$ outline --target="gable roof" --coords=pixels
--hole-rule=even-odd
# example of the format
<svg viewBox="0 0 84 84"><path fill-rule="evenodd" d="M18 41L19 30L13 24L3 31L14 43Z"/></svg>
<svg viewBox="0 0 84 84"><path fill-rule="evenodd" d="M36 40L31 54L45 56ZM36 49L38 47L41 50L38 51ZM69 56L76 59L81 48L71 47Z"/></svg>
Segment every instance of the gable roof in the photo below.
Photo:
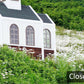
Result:
<svg viewBox="0 0 84 84"><path fill-rule="evenodd" d="M37 20L39 21L39 19L29 6L22 6L22 10L18 10L8 9L5 5L4 3L0 2L0 14L4 17L8 17L19 18L24 19Z"/></svg>
<svg viewBox="0 0 84 84"><path fill-rule="evenodd" d="M48 18L46 14L38 14L44 23L52 23L50 19Z"/></svg>

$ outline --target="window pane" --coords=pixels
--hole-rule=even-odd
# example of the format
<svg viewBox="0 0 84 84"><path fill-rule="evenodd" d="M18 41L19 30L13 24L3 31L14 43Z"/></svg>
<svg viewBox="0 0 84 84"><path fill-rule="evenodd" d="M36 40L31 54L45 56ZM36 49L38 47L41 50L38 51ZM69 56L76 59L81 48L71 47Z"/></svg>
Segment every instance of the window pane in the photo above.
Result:
<svg viewBox="0 0 84 84"><path fill-rule="evenodd" d="M26 30L26 44L32 46L34 46L34 29L30 26L28 26Z"/></svg>
<svg viewBox="0 0 84 84"><path fill-rule="evenodd" d="M51 35L49 30L45 29L44 32L44 47L46 48L50 48L51 46Z"/></svg>
<svg viewBox="0 0 84 84"><path fill-rule="evenodd" d="M11 24L10 31L10 43L13 44L18 44L19 42L19 32L18 34L19 31L17 26L13 24L12 26Z"/></svg>

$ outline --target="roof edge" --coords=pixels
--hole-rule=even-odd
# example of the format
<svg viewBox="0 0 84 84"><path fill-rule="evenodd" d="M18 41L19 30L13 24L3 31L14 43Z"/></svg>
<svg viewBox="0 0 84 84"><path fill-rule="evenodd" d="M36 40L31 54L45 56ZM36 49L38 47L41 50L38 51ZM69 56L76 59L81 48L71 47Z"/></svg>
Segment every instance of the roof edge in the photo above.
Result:
<svg viewBox="0 0 84 84"><path fill-rule="evenodd" d="M40 20L42 23L43 21L42 20L37 13L31 6L30 4L29 6L31 9Z"/></svg>
<svg viewBox="0 0 84 84"><path fill-rule="evenodd" d="M54 21L50 18L48 14L45 14L54 25L55 25Z"/></svg>

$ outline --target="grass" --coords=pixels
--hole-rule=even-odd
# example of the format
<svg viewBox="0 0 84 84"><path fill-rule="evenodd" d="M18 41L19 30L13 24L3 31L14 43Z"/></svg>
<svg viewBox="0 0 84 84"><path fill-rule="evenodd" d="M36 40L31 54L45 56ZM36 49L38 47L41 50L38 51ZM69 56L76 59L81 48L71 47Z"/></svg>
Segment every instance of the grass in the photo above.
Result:
<svg viewBox="0 0 84 84"><path fill-rule="evenodd" d="M56 35L66 35L68 34L63 31L65 31L64 27L57 26L56 29Z"/></svg>
<svg viewBox="0 0 84 84"><path fill-rule="evenodd" d="M65 47L69 47L72 46L72 43L69 42Z"/></svg>
<svg viewBox="0 0 84 84"><path fill-rule="evenodd" d="M75 37L80 40L84 39L84 37L82 37L78 35L76 30L69 30L69 32L66 31L68 30L63 27L57 26L56 29L56 35L66 35L70 37ZM83 35L84 35L83 31L82 34Z"/></svg>

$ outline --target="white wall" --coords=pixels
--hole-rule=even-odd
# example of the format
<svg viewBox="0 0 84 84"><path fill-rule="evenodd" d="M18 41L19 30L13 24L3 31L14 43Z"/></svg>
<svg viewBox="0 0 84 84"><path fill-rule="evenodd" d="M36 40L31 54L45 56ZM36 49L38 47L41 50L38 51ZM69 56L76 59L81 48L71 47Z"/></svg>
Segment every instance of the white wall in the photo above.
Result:
<svg viewBox="0 0 84 84"><path fill-rule="evenodd" d="M7 8L12 9L22 10L21 9L21 0L14 0L16 1L12 0L8 0L4 1L4 2L7 7Z"/></svg>
<svg viewBox="0 0 84 84"><path fill-rule="evenodd" d="M53 23L51 24L47 23L43 23L43 29L48 29L50 31L51 35L51 48L43 48L46 50L54 50L54 54L56 58L56 31L55 24Z"/></svg>
<svg viewBox="0 0 84 84"><path fill-rule="evenodd" d="M26 43L26 27L31 25L34 29L35 31L35 47L39 47L42 48L43 44L42 46L43 40L43 34L42 23L40 21L28 20L11 18L3 17L2 21L3 29L2 31L3 35L3 44L8 44L9 46L10 42L10 30L9 32L11 24L16 24L19 28L19 46L27 46ZM31 47L32 47L32 46L31 45Z"/></svg>
<svg viewBox="0 0 84 84"><path fill-rule="evenodd" d="M17 46L26 46L27 48L26 41L26 27L28 26L32 26L34 28L35 32L35 46L29 46L32 47L42 48L42 59L44 59L44 49L49 50L54 50L54 51L56 55L56 39L55 35L56 37L55 32L55 25L53 24L43 23L40 21L33 20L19 19L14 18L2 17L0 27L2 27L2 31L1 30L0 32L2 32L2 40L2 44L5 44L10 45L10 32L10 28L11 24L16 24L18 26L19 30L19 44L17 45L15 44L16 47ZM51 48L50 49L48 48L44 48L44 46L43 42L44 44L43 39L43 29L47 29L50 30L51 34ZM1 33L0 34L0 39L1 37ZM11 45L15 45L14 44L11 44Z"/></svg>
<svg viewBox="0 0 84 84"><path fill-rule="evenodd" d="M2 16L0 14L0 45L4 44L2 42Z"/></svg>
<svg viewBox="0 0 84 84"><path fill-rule="evenodd" d="M54 50L52 49L54 49L56 45L56 41L55 38L56 40L55 35L55 31L56 33L55 29L55 25L46 23L43 23L43 29L48 29L50 31L51 35L51 48L50 49ZM46 47L45 49L47 49ZM48 49L49 49L50 48L48 48Z"/></svg>

